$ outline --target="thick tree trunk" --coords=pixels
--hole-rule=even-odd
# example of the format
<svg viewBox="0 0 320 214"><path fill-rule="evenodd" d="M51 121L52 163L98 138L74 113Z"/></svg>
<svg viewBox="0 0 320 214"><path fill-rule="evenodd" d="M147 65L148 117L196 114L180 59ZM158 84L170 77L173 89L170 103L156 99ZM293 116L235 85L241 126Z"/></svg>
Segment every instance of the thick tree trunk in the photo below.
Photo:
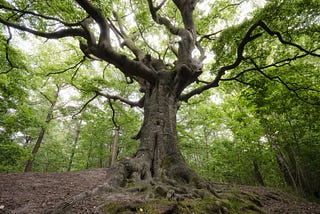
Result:
<svg viewBox="0 0 320 214"><path fill-rule="evenodd" d="M116 165L110 169L114 175L107 180L115 186L118 185L123 186L130 180L134 182L145 181L159 181L168 183L168 181L172 183L187 184L199 188L205 187L206 183L198 174L187 165L179 149L177 132L176 127L176 116L178 108L178 104L177 93L173 91L174 79L174 75L167 72L159 72L159 77L157 82L153 85L146 85L145 89L144 108L144 119L140 133L140 144L138 150L133 158L125 160Z"/></svg>
<svg viewBox="0 0 320 214"><path fill-rule="evenodd" d="M137 158L143 157L150 173L149 176L156 178L160 178L166 169L167 176L172 177L174 172L172 168L174 165L183 164L186 164L179 150L177 133L176 128L176 116L178 105L175 94L171 92L169 87L171 83L170 75L166 74L161 74L164 75L159 80L154 87L150 87L146 93L145 97L144 114L144 120L141 131L141 136L139 149L136 155Z"/></svg>

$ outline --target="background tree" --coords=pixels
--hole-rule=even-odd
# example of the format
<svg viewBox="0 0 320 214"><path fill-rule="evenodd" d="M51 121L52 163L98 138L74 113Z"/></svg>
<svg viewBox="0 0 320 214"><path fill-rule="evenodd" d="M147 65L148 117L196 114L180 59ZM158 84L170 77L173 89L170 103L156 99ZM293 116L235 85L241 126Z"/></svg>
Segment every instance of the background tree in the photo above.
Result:
<svg viewBox="0 0 320 214"><path fill-rule="evenodd" d="M76 0L76 2L62 1L28 2L13 2L1 1L1 14L0 23L8 27L49 39L59 39L70 37L79 41L79 47L87 58L104 62L110 65L110 70L115 68L124 75L127 83L134 83L137 88L134 101L122 97L111 90L104 90L103 87L90 88L94 95L89 102L100 96L113 100L118 100L132 107L140 107L144 109L144 116L141 128L135 138L140 140L140 144L133 158L124 160L109 170L113 173L108 179L110 186L124 186L129 178L135 182L142 181L162 181L168 189L174 189L181 194L174 197L191 197L186 194L191 190L185 188L186 183L191 188L207 188L211 194L215 194L210 185L188 166L179 149L176 125L176 116L181 100L186 102L191 98L217 86L223 81L236 81L254 86L260 86L255 77L260 74L269 80L279 82L303 100L313 104L317 103L318 84L312 82L308 85L271 73L278 67L284 67L294 63L303 63L305 58L312 60L319 57L318 13L319 1L269 1L263 9L257 10L254 16L240 23L234 24L241 4L230 1L217 1L206 11L203 6L206 2L183 0L165 1L158 3L151 0L144 2L136 1L108 2L100 1ZM206 52L214 56L208 67L204 67ZM77 67L85 61L80 60L73 68ZM227 15L231 20L224 20ZM77 76L77 69L72 78ZM195 191L193 197L198 195ZM150 38L158 42L153 42Z"/></svg>

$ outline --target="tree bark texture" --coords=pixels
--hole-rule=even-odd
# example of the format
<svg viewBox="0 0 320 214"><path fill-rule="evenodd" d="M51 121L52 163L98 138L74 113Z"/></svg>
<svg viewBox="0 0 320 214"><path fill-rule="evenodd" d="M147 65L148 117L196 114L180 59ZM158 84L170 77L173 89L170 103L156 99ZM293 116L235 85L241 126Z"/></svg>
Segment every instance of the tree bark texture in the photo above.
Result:
<svg viewBox="0 0 320 214"><path fill-rule="evenodd" d="M115 170L109 169L117 174L112 176L114 180L113 184L123 186L130 179L136 181L140 181L144 180L149 181L153 180L157 181L172 181L184 184L190 184L197 186L204 184L204 180L193 170L188 166L179 149L177 132L176 127L176 116L178 108L179 87L181 87L181 82L176 82L176 76L178 72L163 72L159 71L157 81L153 84L146 83L144 90L145 91L144 102L144 120L140 132L140 144L138 150L133 158L125 160L114 166Z"/></svg>

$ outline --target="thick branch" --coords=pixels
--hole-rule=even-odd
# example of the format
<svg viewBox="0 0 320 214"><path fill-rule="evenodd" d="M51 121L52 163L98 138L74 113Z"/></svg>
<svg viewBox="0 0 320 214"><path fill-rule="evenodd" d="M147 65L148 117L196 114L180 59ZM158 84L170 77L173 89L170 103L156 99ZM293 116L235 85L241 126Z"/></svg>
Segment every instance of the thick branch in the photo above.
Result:
<svg viewBox="0 0 320 214"><path fill-rule="evenodd" d="M79 5L94 19L99 26L100 30L99 45L105 45L110 46L110 42L109 27L107 23L106 19L103 14L101 10L90 3L89 1L85 0L76 0Z"/></svg>
<svg viewBox="0 0 320 214"><path fill-rule="evenodd" d="M180 28L174 27L174 25L166 18L162 17L157 14L158 10L161 8L160 6L156 7L154 7L152 0L148 0L149 8L151 14L154 21L159 24L162 25L164 25L170 32L171 33L175 35L179 35Z"/></svg>
<svg viewBox="0 0 320 214"><path fill-rule="evenodd" d="M135 45L133 40L127 35L124 29L121 19L118 14L114 11L113 10L113 14L118 24L120 30L119 34L120 33L124 41L124 45L126 45L134 54L138 59L143 59L143 58L145 55L146 54Z"/></svg>
<svg viewBox="0 0 320 214"><path fill-rule="evenodd" d="M155 75L152 70L142 63L137 61L131 60L127 57L115 51L112 47L110 43L109 26L106 19L100 9L91 4L88 0L77 0L78 4L96 21L99 26L100 30L99 45L90 47L90 53L99 58L107 62L112 64L123 72L127 76L135 76L140 77L152 83L155 81Z"/></svg>

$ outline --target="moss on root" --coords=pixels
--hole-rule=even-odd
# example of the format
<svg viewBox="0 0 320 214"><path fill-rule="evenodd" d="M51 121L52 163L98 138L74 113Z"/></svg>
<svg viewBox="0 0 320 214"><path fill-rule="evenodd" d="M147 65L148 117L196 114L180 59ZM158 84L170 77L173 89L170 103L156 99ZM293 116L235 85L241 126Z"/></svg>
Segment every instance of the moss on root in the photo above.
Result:
<svg viewBox="0 0 320 214"><path fill-rule="evenodd" d="M144 201L132 199L131 201L125 200L118 200L108 204L105 208L105 212L112 214L119 213L123 214L128 213L141 213L164 214L182 214L197 214L218 213L223 214L232 213L236 214L241 213L263 213L259 206L252 202L250 198L251 196L240 194L236 194L224 199L218 199L214 197L210 197L191 199L187 199L180 201L174 201L166 199L159 199L161 198L144 200Z"/></svg>

